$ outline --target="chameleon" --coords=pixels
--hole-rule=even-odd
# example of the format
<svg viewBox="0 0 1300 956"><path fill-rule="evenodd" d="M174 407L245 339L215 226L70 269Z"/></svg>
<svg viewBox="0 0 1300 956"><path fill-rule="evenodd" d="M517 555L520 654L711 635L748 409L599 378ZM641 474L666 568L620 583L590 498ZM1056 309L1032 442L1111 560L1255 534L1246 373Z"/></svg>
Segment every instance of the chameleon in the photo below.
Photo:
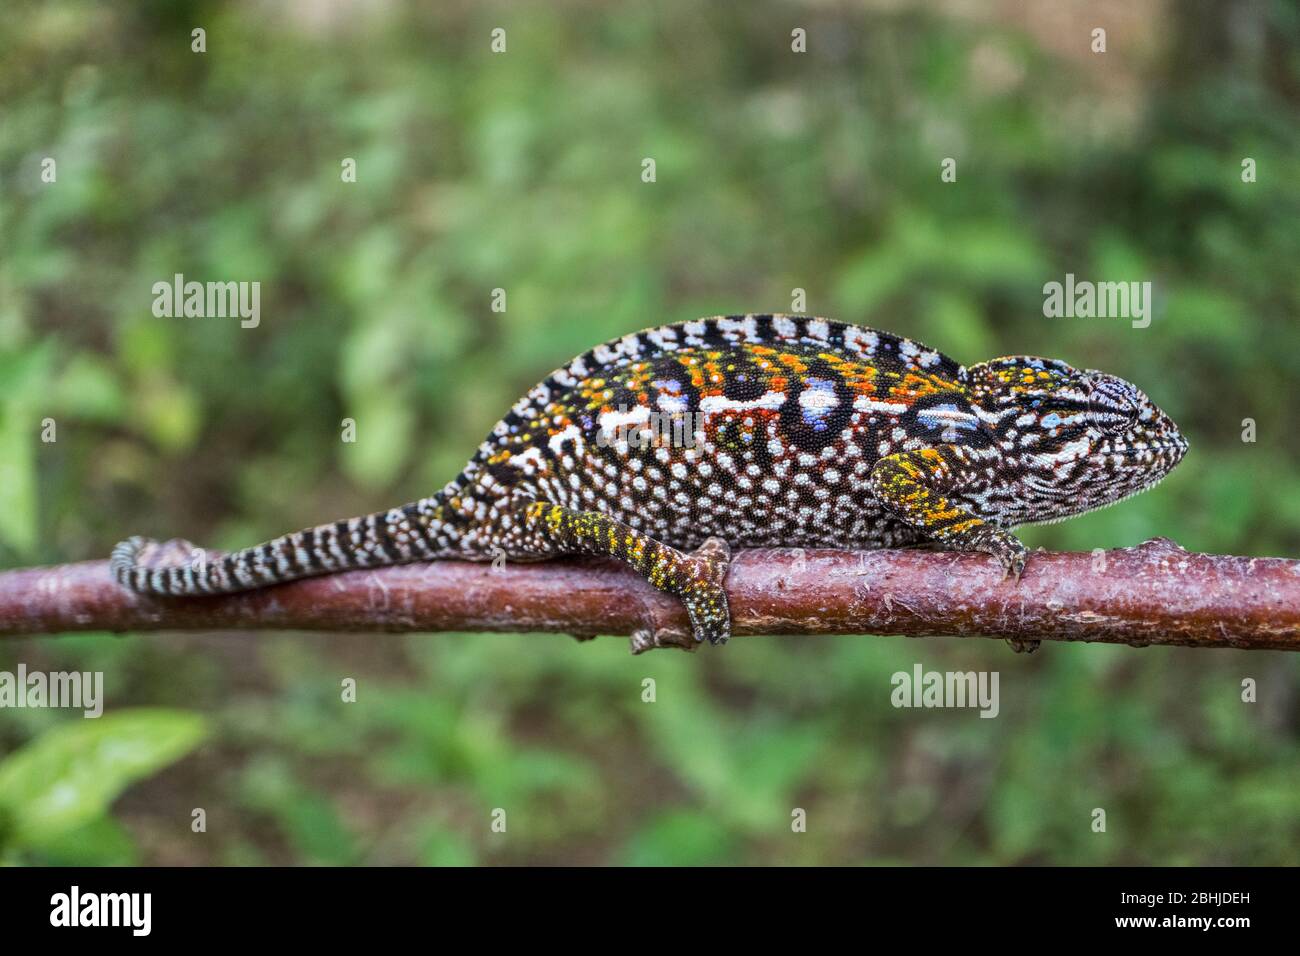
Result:
<svg viewBox="0 0 1300 956"><path fill-rule="evenodd" d="M439 559L536 561L577 554L608 556L626 562L656 588L681 598L696 642L723 644L732 631L724 584L732 548L762 547L868 549L918 546L987 554L1018 581L1028 550L1012 531L1020 525L1054 522L1118 502L1155 485L1180 462L1189 445L1173 421L1138 388L1120 377L1036 356L1007 356L966 366L912 339L858 325L798 315L748 314L711 317L652 328L598 345L555 371L524 395L497 423L459 474L435 494L395 508L302 530L210 560L156 567L158 542L135 536L115 546L110 567L119 584L146 595L198 595L241 591L331 572Z"/></svg>

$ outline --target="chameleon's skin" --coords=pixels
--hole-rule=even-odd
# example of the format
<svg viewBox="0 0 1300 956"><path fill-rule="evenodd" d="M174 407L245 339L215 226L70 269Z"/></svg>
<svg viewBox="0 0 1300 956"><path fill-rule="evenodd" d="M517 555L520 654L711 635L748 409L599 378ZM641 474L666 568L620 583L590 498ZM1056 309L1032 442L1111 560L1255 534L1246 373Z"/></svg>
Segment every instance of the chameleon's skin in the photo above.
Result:
<svg viewBox="0 0 1300 956"><path fill-rule="evenodd" d="M725 642L731 630L723 584L731 547L822 547L868 549L926 544L950 550L988 553L1018 578L1027 549L1010 531L1017 525L1054 521L1111 504L1156 484L1180 461L1188 446L1175 424L1138 389L1120 378L1038 357L1007 357L964 367L941 353L889 333L817 318L775 314L709 318L647 330L599 346L548 376L507 412L459 475L438 493L401 507L301 531L223 557L156 569L137 561L153 543L136 537L117 545L111 562L118 581L139 592L172 595L238 591L340 570L442 558L536 560L577 553L615 556L633 566L657 588L683 598L697 641ZM676 435L660 421L658 440L644 441L651 413L675 415Z"/></svg>

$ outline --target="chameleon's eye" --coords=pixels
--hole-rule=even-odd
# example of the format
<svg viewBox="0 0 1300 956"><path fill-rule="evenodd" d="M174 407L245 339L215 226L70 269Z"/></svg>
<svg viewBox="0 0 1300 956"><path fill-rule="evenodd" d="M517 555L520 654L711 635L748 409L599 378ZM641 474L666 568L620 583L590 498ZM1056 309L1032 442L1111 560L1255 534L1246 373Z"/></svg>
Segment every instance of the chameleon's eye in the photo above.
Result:
<svg viewBox="0 0 1300 956"><path fill-rule="evenodd" d="M1119 434L1129 429L1137 419L1140 409L1140 398L1132 385L1122 379L1110 375L1096 374L1089 377L1088 417L1091 425L1109 434Z"/></svg>

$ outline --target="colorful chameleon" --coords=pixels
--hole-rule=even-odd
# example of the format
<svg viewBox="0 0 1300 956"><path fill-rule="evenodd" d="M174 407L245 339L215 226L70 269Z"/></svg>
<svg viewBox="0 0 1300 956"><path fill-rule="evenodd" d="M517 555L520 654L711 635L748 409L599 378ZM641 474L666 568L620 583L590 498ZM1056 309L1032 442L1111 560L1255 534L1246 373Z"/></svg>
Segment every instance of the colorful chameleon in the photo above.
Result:
<svg viewBox="0 0 1300 956"><path fill-rule="evenodd" d="M116 546L111 561L117 581L143 594L188 595L234 592L347 569L438 559L533 561L580 553L615 556L685 603L696 641L725 642L731 630L724 584L731 547L889 548L922 544L991 555L1018 579L1027 549L1010 531L1018 525L1056 521L1117 502L1155 485L1182 459L1188 444L1172 421L1135 386L1114 376L1043 358L1015 356L965 366L908 338L831 320L783 315L742 315L709 318L642 331L598 346L554 372L513 405L458 476L436 494L393 509L311 528L207 561L157 568L139 562L156 543L136 536Z"/></svg>

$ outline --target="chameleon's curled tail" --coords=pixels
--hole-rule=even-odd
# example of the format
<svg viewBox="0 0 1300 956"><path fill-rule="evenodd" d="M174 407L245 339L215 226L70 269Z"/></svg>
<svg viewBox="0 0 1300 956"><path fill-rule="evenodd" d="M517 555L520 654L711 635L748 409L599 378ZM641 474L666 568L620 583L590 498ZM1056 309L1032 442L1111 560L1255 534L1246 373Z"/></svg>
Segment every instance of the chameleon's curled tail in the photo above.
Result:
<svg viewBox="0 0 1300 956"><path fill-rule="evenodd" d="M109 560L112 573L117 582L141 594L194 595L236 592L349 569L384 566L445 557L457 535L439 495L387 511L331 523L280 536L262 544L227 554L211 554L199 548L184 548L164 565L154 567L148 552L167 546L143 537L132 537L116 545Z"/></svg>

